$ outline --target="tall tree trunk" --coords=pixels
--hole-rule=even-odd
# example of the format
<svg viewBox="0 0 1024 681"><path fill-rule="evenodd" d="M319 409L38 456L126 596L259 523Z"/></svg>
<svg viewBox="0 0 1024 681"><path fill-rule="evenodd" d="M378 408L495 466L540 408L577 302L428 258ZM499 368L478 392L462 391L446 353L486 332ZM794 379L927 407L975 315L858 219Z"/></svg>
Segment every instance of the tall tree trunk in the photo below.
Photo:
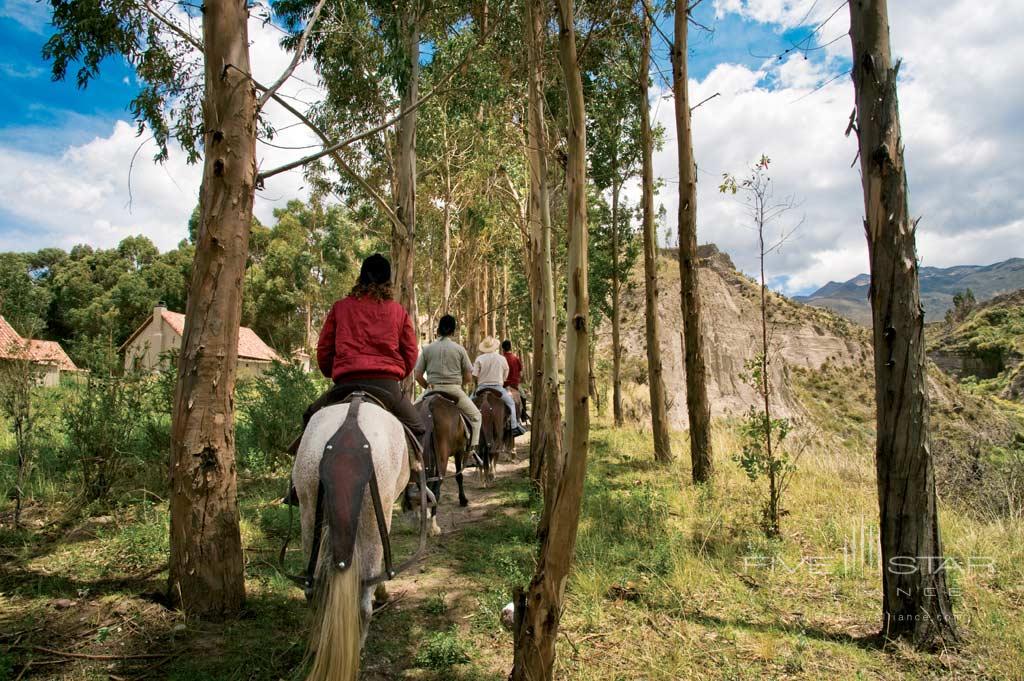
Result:
<svg viewBox="0 0 1024 681"><path fill-rule="evenodd" d="M668 425L667 409L659 335L658 301L659 297L657 268L658 264L657 237L654 221L653 174L652 160L653 138L650 121L649 100L649 82L651 26L649 21L644 14L641 18L642 40L638 78L639 86L641 125L643 228L646 313L646 338L648 365L648 377L655 461L666 463L672 460L672 456Z"/></svg>
<svg viewBox="0 0 1024 681"><path fill-rule="evenodd" d="M713 471L710 405L707 393L699 285L699 269L697 253L696 200L696 166L693 147L687 69L688 17L687 2L681 0L676 3L674 21L675 40L672 50L673 77L679 170L678 240L682 315L685 341L684 351L693 482L700 483L710 481Z"/></svg>
<svg viewBox="0 0 1024 681"><path fill-rule="evenodd" d="M171 464L169 598L189 614L220 618L240 610L245 600L243 561L236 490L233 390L235 385L242 292L252 219L255 173L255 92L244 74L250 73L246 4L227 0L209 0L203 15L205 54L204 141L205 155L201 199L201 219L187 304L173 414ZM237 69L224 69L224 64L233 64Z"/></svg>
<svg viewBox="0 0 1024 681"><path fill-rule="evenodd" d="M544 115L543 84L547 18L542 0L526 0L524 26L528 51L528 106L527 153L529 165L530 193L529 207L531 251L536 259L535 270L540 282L535 292L535 304L540 311L540 320L534 319L534 401L531 425L531 479L540 484L543 469L551 462L558 464L562 455L562 432L557 353L555 292L551 237L551 204L548 190L547 149L547 133Z"/></svg>
<svg viewBox="0 0 1024 681"><path fill-rule="evenodd" d="M613 261L612 274L612 336L613 370L612 382L613 386L613 411L614 423L616 427L621 427L624 423L622 400L621 363L622 354L621 339L621 280L620 267L621 245L619 219L619 211L620 185L616 179L612 186L612 257ZM616 178L618 171L617 166L613 171Z"/></svg>
<svg viewBox="0 0 1024 681"><path fill-rule="evenodd" d="M483 321L484 337L493 336L493 291L492 280L493 269L490 263L485 262L483 265L483 289L482 293L483 307Z"/></svg>
<svg viewBox="0 0 1024 681"><path fill-rule="evenodd" d="M916 222L910 219L897 96L897 72L900 64L892 65L886 0L851 0L850 5L858 136L866 219L865 228L870 255L876 398L876 465L878 482L883 573L883 635L910 639L925 648L959 639L942 559L933 465L928 443L929 410L923 334L924 316L920 301L915 235Z"/></svg>
<svg viewBox="0 0 1024 681"><path fill-rule="evenodd" d="M416 138L417 112L413 110L399 121L397 133L396 174L396 214L403 227L394 226L392 234L393 280L395 297L405 307L411 318L418 337L418 313L415 294L414 265L416 221ZM400 109L409 110L419 98L419 72L420 31L416 3L408 2L401 11L400 26L406 41L405 48L408 61L408 71L401 94ZM403 384L403 391L411 396L414 383L411 376Z"/></svg>
<svg viewBox="0 0 1024 681"><path fill-rule="evenodd" d="M502 279L501 302L501 335L503 339L509 339L509 288L508 265L506 260L502 265Z"/></svg>
<svg viewBox="0 0 1024 681"><path fill-rule="evenodd" d="M451 201L450 174L446 176L447 187L443 220L443 231L442 276L442 293L443 297L442 314L450 314L452 285L451 278L451 211L450 207Z"/></svg>
<svg viewBox="0 0 1024 681"><path fill-rule="evenodd" d="M533 424L543 421L545 396L543 368L544 364L544 340L545 320L544 303L545 291L542 285L542 229L539 216L540 197L534 187L532 165L531 166L531 189L529 195L527 214L529 225L529 247L531 279L531 329L532 335L531 388L533 400ZM542 439L540 435L540 426L531 425L529 474L532 482L539 488L542 475ZM528 143L527 152L528 157L532 154L532 144Z"/></svg>
<svg viewBox="0 0 1024 681"><path fill-rule="evenodd" d="M518 592L515 630L513 681L552 680L557 636L562 610L565 586L575 549L588 450L589 414L588 394L589 315L587 244L586 142L585 117L582 81L576 50L573 0L558 0L559 56L565 82L569 113L567 182L568 186L568 313L566 359L566 455L562 460L548 460L544 511L538 530L541 548L535 574L526 593Z"/></svg>

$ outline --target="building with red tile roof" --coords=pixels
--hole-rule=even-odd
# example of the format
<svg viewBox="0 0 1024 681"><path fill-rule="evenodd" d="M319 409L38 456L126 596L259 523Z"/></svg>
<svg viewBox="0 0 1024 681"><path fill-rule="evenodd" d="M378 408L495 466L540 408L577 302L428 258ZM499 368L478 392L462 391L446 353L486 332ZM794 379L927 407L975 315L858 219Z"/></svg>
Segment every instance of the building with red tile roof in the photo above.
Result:
<svg viewBox="0 0 1024 681"><path fill-rule="evenodd" d="M26 359L39 366L42 373L40 380L41 384L50 387L59 385L61 372L79 372L78 368L57 342L41 340L27 340L21 337L1 315L0 318L0 361Z"/></svg>
<svg viewBox="0 0 1024 681"><path fill-rule="evenodd" d="M164 305L158 303L153 313L129 338L119 349L124 353L126 369L137 367L152 369L158 367L168 355L176 352L180 349L185 327L185 315L168 310ZM271 348L253 331L245 326L239 329L238 354L238 369L239 375L262 373L274 361L282 361L277 353Z"/></svg>

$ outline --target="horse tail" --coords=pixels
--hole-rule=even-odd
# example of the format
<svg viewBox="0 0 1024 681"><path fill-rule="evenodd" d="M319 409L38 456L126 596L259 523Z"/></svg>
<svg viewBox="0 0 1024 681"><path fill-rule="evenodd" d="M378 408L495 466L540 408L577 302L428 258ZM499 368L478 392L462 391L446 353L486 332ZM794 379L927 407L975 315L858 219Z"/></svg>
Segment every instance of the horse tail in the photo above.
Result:
<svg viewBox="0 0 1024 681"><path fill-rule="evenodd" d="M318 574L314 600L314 611L307 655L312 655L312 664L306 681L356 681L359 673L362 624L359 599L361 590L361 562L358 544L353 553L351 566L345 571L338 570L327 561L322 564ZM327 531L323 535L320 556L331 556Z"/></svg>

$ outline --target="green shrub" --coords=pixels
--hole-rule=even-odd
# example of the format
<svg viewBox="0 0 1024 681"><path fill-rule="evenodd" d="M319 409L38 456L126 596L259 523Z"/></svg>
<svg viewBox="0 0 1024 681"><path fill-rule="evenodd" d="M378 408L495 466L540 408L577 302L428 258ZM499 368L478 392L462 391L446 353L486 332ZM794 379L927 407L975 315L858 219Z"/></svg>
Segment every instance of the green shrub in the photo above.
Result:
<svg viewBox="0 0 1024 681"><path fill-rule="evenodd" d="M242 417L237 424L237 436L240 465L248 470L263 472L273 467L273 462L284 454L291 443L300 432L302 415L311 403L319 396L326 386L316 375L306 372L299 364L275 362L263 375L240 383L236 395Z"/></svg>
<svg viewBox="0 0 1024 681"><path fill-rule="evenodd" d="M123 376L107 375L94 372L89 374L85 382L72 390L73 398L64 406L63 421L67 434L66 459L78 468L81 476L81 490L85 501L106 500L113 488L132 469L152 459L154 453L139 447L136 438L144 422L148 419L149 393L153 384L152 377L133 371Z"/></svg>
<svg viewBox="0 0 1024 681"><path fill-rule="evenodd" d="M416 665L423 668L439 670L447 669L453 665L465 663L470 661L466 643L459 638L458 630L454 627L448 631L435 633L431 635L418 651L415 658Z"/></svg>

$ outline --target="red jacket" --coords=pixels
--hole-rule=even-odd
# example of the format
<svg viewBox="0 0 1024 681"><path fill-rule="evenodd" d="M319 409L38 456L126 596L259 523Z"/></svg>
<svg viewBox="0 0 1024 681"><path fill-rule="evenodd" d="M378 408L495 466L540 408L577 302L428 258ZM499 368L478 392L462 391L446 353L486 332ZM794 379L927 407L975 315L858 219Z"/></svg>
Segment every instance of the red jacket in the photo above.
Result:
<svg viewBox="0 0 1024 681"><path fill-rule="evenodd" d="M418 355L417 339L407 312L400 304L392 300L380 301L370 297L356 297L349 296L336 302L327 316L317 345L317 362L322 373L335 381L368 378L401 380L411 373Z"/></svg>
<svg viewBox="0 0 1024 681"><path fill-rule="evenodd" d="M512 352L502 353L508 364L509 368L509 373L504 383L504 387L512 387L518 389L521 383L522 365L520 358Z"/></svg>

